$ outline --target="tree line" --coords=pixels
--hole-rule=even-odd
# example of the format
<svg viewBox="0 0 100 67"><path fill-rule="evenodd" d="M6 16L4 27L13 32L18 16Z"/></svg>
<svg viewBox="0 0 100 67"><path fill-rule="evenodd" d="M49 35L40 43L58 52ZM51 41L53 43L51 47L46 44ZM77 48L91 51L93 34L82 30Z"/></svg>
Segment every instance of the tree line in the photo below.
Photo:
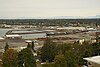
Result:
<svg viewBox="0 0 100 67"><path fill-rule="evenodd" d="M47 39L44 44L42 48L36 51L34 49L34 45L33 41L32 44L28 44L27 48L23 49L20 51L19 52L13 49L9 48L9 46L6 42L5 51L3 54L2 62L2 64L3 62L2 67L36 67L36 58L33 54L33 52L37 52L38 56L38 58L42 64L42 62L52 63L50 64L52 65L48 64L45 66L42 67L79 67L86 64L86 61L83 60L83 58L88 57L99 55L100 55L100 43L94 43L86 42L86 41L82 44L77 43L79 42L71 43L65 43L59 44L54 42L50 39Z"/></svg>
<svg viewBox="0 0 100 67"><path fill-rule="evenodd" d="M42 62L44 62L49 61L50 63L53 62L54 66L52 67L79 67L83 65L86 65L86 61L84 60L83 59L83 58L90 57L98 55L100 55L100 43L94 43L84 42L82 45L77 42L73 43L66 44L68 43L64 44L58 44L53 42L52 43L49 39L44 45L41 50L41 58Z"/></svg>
<svg viewBox="0 0 100 67"><path fill-rule="evenodd" d="M67 23L78 24L76 23L85 24L90 24L88 25L92 24L96 24L100 25L99 21L100 23L100 19L0 19L0 23L2 24L15 25L40 25L44 24L42 25L49 26L47 25L51 26L50 25L54 26L61 25L66 25L66 23L69 24Z"/></svg>

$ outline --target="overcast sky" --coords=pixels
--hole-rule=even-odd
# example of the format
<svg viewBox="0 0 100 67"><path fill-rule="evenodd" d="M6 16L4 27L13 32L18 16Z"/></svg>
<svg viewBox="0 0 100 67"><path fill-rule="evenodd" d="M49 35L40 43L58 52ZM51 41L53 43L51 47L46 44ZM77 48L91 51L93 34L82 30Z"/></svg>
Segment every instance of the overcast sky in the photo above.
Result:
<svg viewBox="0 0 100 67"><path fill-rule="evenodd" d="M16 18L21 17L46 17L61 16L89 16L100 15L100 0L0 0L0 17L18 17Z"/></svg>

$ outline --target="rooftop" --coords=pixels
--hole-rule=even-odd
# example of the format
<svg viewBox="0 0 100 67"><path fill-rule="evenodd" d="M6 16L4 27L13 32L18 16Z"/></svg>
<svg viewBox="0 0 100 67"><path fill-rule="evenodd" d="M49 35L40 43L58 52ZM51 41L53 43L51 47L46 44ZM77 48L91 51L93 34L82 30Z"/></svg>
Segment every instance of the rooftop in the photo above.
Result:
<svg viewBox="0 0 100 67"><path fill-rule="evenodd" d="M16 34L12 35L6 35L6 37L22 37L20 35Z"/></svg>
<svg viewBox="0 0 100 67"><path fill-rule="evenodd" d="M85 60L95 63L100 64L100 56L94 56L94 57L82 58Z"/></svg>

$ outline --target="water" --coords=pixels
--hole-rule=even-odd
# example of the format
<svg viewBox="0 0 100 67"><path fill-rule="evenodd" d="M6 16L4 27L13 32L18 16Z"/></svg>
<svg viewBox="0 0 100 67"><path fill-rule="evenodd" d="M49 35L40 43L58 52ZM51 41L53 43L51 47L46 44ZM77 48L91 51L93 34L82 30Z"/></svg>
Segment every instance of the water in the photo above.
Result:
<svg viewBox="0 0 100 67"><path fill-rule="evenodd" d="M40 38L45 38L46 37L46 33L37 33L35 34L19 34L21 35L23 39L27 39ZM9 30L13 30L11 29L2 29L1 27L0 32L0 37L4 37L4 36ZM22 32L24 33L23 30ZM18 31L17 30L17 32L18 32ZM25 30L25 32L26 32L26 31ZM29 32L29 31L28 30L28 32Z"/></svg>
<svg viewBox="0 0 100 67"><path fill-rule="evenodd" d="M2 37L10 30L12 29L6 29L0 28L0 37Z"/></svg>

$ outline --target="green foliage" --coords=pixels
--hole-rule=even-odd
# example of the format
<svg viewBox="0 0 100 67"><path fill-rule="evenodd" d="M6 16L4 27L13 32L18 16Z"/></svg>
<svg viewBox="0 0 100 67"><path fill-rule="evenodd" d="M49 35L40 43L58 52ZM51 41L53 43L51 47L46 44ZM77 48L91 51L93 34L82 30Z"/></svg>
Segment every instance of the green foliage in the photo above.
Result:
<svg viewBox="0 0 100 67"><path fill-rule="evenodd" d="M100 43L93 43L93 47L95 54L96 55L100 55Z"/></svg>
<svg viewBox="0 0 100 67"><path fill-rule="evenodd" d="M89 42L84 42L83 45L77 44L78 43L74 44L73 45L73 50L75 51L77 58L77 64L79 65L83 65L84 63L84 62L83 58L88 57L90 57L94 55L94 52L92 44L87 43Z"/></svg>
<svg viewBox="0 0 100 67"><path fill-rule="evenodd" d="M27 48L24 49L20 51L22 52L19 52L17 60L17 67L36 67L36 64L35 59L32 53L31 49Z"/></svg>
<svg viewBox="0 0 100 67"><path fill-rule="evenodd" d="M42 61L46 61L47 60L51 62L52 60L53 62L56 52L56 47L55 49L56 45L56 44L50 41L47 41L44 45L41 50L41 57Z"/></svg>
<svg viewBox="0 0 100 67"><path fill-rule="evenodd" d="M49 63L47 64L43 64L42 67L55 67L53 63Z"/></svg>
<svg viewBox="0 0 100 67"><path fill-rule="evenodd" d="M18 54L16 50L12 49L8 49L4 52L3 56L2 61L3 59L3 63L2 67L16 67L17 63L16 64L17 54Z"/></svg>
<svg viewBox="0 0 100 67"><path fill-rule="evenodd" d="M65 67L77 67L78 57L77 53L75 52L77 51L72 50L68 50L67 52L66 50L65 57L66 61L67 63L66 62L67 66Z"/></svg>
<svg viewBox="0 0 100 67"><path fill-rule="evenodd" d="M49 38L45 43L41 50L41 57L42 61L46 61L47 60L51 62L53 61L56 55L61 54L65 54L66 50L69 50L71 48L70 44L59 44L52 42Z"/></svg>
<svg viewBox="0 0 100 67"><path fill-rule="evenodd" d="M71 44L58 44L56 47L57 54L65 54L65 52L71 48Z"/></svg>
<svg viewBox="0 0 100 67"><path fill-rule="evenodd" d="M54 67L67 67L67 62L64 56L65 55L57 55L54 60Z"/></svg>
<svg viewBox="0 0 100 67"><path fill-rule="evenodd" d="M68 65L65 67L74 67L81 66L85 63L84 62L83 58L88 57L94 56L95 55L99 55L100 53L100 43L98 43L92 44L88 42L84 42L82 45L78 43L68 44L60 44L54 43L50 41L47 41L44 45L41 50L41 59L45 61L47 60L51 61L55 60L54 61L56 64L57 65L58 63L58 66L56 67L60 67L60 62L63 62L63 64L65 61L65 65L66 64ZM63 57L58 55L63 55L61 54L65 55ZM64 62L62 60L64 60L65 57L65 60ZM55 56L55 59L54 58Z"/></svg>

